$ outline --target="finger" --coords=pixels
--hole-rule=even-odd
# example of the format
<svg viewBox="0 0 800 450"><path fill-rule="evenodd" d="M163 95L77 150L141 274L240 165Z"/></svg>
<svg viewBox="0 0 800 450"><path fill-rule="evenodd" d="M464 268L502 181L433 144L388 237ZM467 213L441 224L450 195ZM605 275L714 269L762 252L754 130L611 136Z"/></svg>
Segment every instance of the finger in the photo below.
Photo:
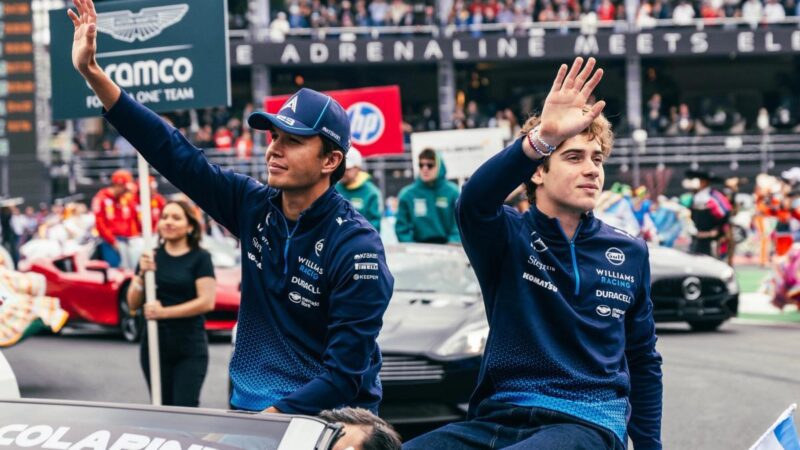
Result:
<svg viewBox="0 0 800 450"><path fill-rule="evenodd" d="M80 20L77 15L72 9L68 9L67 12L68 16L71 20L76 28L80 26Z"/></svg>
<svg viewBox="0 0 800 450"><path fill-rule="evenodd" d="M83 18L85 11L83 7L83 4L82 0L73 0L73 4L74 4L78 12L79 17L83 20L84 16Z"/></svg>
<svg viewBox="0 0 800 450"><path fill-rule="evenodd" d="M568 89L572 89L574 85L577 76L580 70L583 63L583 58L577 57L574 61L572 66L569 71L567 75L564 83L561 90Z"/></svg>
<svg viewBox="0 0 800 450"><path fill-rule="evenodd" d="M586 64L576 78L576 82L574 88L580 91L584 85L584 84L589 77L591 73L595 66L596 61L595 58L589 58Z"/></svg>
<svg viewBox="0 0 800 450"><path fill-rule="evenodd" d="M590 110L587 114L587 118L588 117L592 118L588 121L590 122L594 120L601 114L603 110L606 105L605 101L601 100L596 103L592 106Z"/></svg>
<svg viewBox="0 0 800 450"><path fill-rule="evenodd" d="M95 19L96 19L97 16L95 8L92 0L85 0L88 1L88 7L90 18Z"/></svg>
<svg viewBox="0 0 800 450"><path fill-rule="evenodd" d="M602 78L604 73L603 69L598 69L585 85L583 87L581 90L581 94L584 98L588 98L592 93L596 86L598 85Z"/></svg>
<svg viewBox="0 0 800 450"><path fill-rule="evenodd" d="M560 90L568 69L567 64L562 64L559 68L557 75L555 79L552 87L551 92L556 92Z"/></svg>

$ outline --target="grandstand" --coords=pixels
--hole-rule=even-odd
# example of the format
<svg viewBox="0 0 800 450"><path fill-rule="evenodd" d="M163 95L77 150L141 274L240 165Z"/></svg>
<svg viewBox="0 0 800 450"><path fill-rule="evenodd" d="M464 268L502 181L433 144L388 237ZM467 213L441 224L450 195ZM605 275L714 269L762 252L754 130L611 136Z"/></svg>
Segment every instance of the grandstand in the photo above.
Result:
<svg viewBox="0 0 800 450"><path fill-rule="evenodd" d="M752 175L761 172L775 172L794 165L792 155L800 141L794 134L800 124L800 100L797 53L800 49L798 7L793 0L616 1L544 0L370 0L237 0L229 2L230 49L233 102L229 108L177 112L168 116L217 161L263 178L264 136L244 134L243 117L270 96L290 93L303 86L329 90L388 85L400 86L404 133L431 130L507 126L512 132L543 100L558 64L579 56L595 56L607 72L597 96L609 102L606 111L619 137L613 158L609 162L607 179L643 184L653 171L669 179L665 189L676 194L684 168L713 165L716 172ZM90 191L103 182L112 167L129 157L124 146L116 147L114 132L95 119L52 123L47 139L53 152L37 155L56 180L47 195L56 198L82 190ZM410 155L371 157L367 164L388 197L411 178ZM47 8L63 7L64 1L46 1ZM246 155L236 152L239 146L247 148ZM47 46L45 35L38 44Z"/></svg>

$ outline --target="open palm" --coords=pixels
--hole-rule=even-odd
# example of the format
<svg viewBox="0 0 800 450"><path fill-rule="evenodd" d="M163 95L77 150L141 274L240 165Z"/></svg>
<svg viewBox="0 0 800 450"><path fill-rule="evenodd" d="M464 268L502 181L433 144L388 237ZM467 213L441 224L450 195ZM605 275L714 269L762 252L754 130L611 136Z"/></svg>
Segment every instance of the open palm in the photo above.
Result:
<svg viewBox="0 0 800 450"><path fill-rule="evenodd" d="M72 51L72 59L73 65L80 73L85 74L91 65L96 65L95 57L96 53L96 27L97 15L92 0L73 0L77 13L72 10L68 10L68 15L72 21L75 27Z"/></svg>
<svg viewBox="0 0 800 450"><path fill-rule="evenodd" d="M580 133L588 127L591 123L602 111L605 105L605 101L600 101L591 106L586 104L593 91L602 78L603 70L599 69L592 74L595 64L595 59L590 57L583 69L583 58L577 57L568 72L565 64L560 67L552 88L545 101L541 117L540 135L548 144L556 146L565 140Z"/></svg>

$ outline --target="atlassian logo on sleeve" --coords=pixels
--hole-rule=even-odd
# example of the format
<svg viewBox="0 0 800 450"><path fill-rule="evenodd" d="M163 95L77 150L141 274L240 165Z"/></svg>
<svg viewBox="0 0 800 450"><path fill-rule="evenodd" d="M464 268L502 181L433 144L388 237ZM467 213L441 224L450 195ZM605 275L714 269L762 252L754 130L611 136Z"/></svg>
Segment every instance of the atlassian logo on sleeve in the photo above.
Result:
<svg viewBox="0 0 800 450"><path fill-rule="evenodd" d="M347 108L347 114L350 121L351 138L354 143L360 145L371 145L381 138L385 129L385 119L381 109L369 102L357 102Z"/></svg>
<svg viewBox="0 0 800 450"><path fill-rule="evenodd" d="M605 255L607 259L611 264L619 266L625 262L626 257L624 253L619 249L615 247L611 247L606 251Z"/></svg>

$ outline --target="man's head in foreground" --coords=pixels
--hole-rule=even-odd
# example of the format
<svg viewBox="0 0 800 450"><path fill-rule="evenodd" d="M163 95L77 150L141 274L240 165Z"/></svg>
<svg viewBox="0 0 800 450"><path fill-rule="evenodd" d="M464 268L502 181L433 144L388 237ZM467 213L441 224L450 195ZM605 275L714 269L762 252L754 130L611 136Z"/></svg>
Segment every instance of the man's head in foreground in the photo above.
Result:
<svg viewBox="0 0 800 450"><path fill-rule="evenodd" d="M610 122L601 114L581 133L562 142L552 154L543 160L534 173L530 181L526 182L526 192L531 204L536 204L540 209L573 213L584 213L595 208L604 184L604 174L603 163L610 155L614 138ZM524 125L521 134L525 135L539 125L541 119L534 115Z"/></svg>
<svg viewBox="0 0 800 450"><path fill-rule="evenodd" d="M339 423L344 426L343 434L334 446L334 450L400 450L402 443L399 434L386 422L366 409L360 408L344 408L340 409L322 411L318 416L324 420L333 423Z"/></svg>
<svg viewBox="0 0 800 450"><path fill-rule="evenodd" d="M277 113L255 112L249 116L248 123L252 128L269 132L272 138L266 153L266 162L269 175L267 184L278 189L301 191L323 183L334 184L341 178L345 170L344 158L350 146L350 124L346 112L340 104L329 96L304 87L286 101Z"/></svg>

